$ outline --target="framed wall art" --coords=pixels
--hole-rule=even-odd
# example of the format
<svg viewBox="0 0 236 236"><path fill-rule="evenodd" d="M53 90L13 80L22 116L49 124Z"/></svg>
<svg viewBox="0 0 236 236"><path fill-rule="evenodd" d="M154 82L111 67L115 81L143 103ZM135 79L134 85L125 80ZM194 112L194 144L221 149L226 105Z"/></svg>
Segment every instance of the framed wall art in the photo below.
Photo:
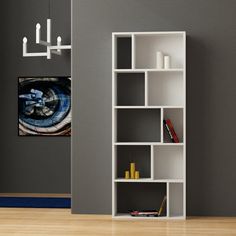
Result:
<svg viewBox="0 0 236 236"><path fill-rule="evenodd" d="M18 136L71 136L71 77L19 77L18 80Z"/></svg>

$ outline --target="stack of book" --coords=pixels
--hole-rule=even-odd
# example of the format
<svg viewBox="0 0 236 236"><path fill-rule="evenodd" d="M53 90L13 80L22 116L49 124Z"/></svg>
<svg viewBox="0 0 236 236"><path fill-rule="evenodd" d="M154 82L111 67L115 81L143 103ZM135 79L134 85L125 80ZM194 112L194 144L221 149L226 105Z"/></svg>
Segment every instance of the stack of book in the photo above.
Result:
<svg viewBox="0 0 236 236"><path fill-rule="evenodd" d="M173 143L179 143L179 140L177 135L174 129L172 122L171 123L170 119L165 119L167 120L163 120L164 126L165 124L166 130L167 130L171 140Z"/></svg>
<svg viewBox="0 0 236 236"><path fill-rule="evenodd" d="M130 215L134 217L157 217L162 216L162 214L164 210L165 204L166 206L166 201L167 197L165 195L160 206L159 210L147 210L141 211L135 210L130 212Z"/></svg>

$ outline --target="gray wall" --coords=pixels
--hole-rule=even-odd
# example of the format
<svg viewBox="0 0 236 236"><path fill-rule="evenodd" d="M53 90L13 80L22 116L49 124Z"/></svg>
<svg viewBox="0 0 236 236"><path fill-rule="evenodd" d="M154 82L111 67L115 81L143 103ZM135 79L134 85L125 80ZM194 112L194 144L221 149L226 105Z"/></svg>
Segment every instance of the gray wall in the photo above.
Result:
<svg viewBox="0 0 236 236"><path fill-rule="evenodd" d="M72 209L74 213L111 213L111 97L111 61L112 57L111 48L111 32L116 31L152 31L183 30L187 31L187 172L187 215L236 215L236 173L235 169L236 163L235 153L236 139L236 129L234 123L236 118L235 105L235 94L236 82L235 78L236 38L235 16L236 0L103 0L72 0L73 4L73 63L72 68L73 80L73 107L74 111L72 161L73 165L72 186L73 202Z"/></svg>
<svg viewBox="0 0 236 236"><path fill-rule="evenodd" d="M1 72L0 94L1 104L1 114L0 118L1 128L0 169L0 192L12 192L16 193L20 192L39 193L70 193L70 138L66 137L18 137L17 102L17 80L18 76L57 76L70 75L70 54L66 53L60 57L54 56L52 60L48 60L45 58L22 58L22 40L23 36L28 36L29 50L34 51L44 50L43 46L35 46L35 23L40 22L42 26L43 36L45 38L45 33L46 21L48 14L48 0L23 0L19 1L13 0L1 1L1 64L0 68ZM71 24L70 11L70 1L66 0L52 0L52 6L51 13L53 32L53 39L55 43L56 37L59 33L66 43L70 43Z"/></svg>

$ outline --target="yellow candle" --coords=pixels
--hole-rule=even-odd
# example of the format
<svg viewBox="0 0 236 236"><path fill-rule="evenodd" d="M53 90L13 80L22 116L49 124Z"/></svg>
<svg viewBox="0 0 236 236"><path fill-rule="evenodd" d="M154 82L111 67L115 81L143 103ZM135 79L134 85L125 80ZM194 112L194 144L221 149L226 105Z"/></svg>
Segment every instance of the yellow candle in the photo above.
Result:
<svg viewBox="0 0 236 236"><path fill-rule="evenodd" d="M130 178L133 179L135 178L135 163L130 163Z"/></svg>
<svg viewBox="0 0 236 236"><path fill-rule="evenodd" d="M130 178L129 171L125 171L125 179L129 179Z"/></svg>
<svg viewBox="0 0 236 236"><path fill-rule="evenodd" d="M139 179L140 178L140 174L139 171L135 171L135 179Z"/></svg>

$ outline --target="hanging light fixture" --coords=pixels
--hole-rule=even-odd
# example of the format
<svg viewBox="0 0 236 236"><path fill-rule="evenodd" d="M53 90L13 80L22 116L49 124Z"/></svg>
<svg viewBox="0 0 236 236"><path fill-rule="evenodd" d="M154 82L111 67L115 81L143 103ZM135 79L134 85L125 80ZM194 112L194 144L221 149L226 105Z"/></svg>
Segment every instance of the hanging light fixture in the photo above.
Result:
<svg viewBox="0 0 236 236"><path fill-rule="evenodd" d="M51 28L50 9L50 0L48 0L49 8L49 17L47 20L47 40L45 41L41 40L41 26L38 22L36 25L36 44L38 44L42 45L46 47L46 51L44 52L34 52L29 53L27 49L27 41L28 41L26 37L23 38L23 57L47 57L47 59L51 59L51 54L61 55L61 50L71 50L71 45L62 45L62 40L60 36L57 37L57 45L53 46L52 44L51 33Z"/></svg>

